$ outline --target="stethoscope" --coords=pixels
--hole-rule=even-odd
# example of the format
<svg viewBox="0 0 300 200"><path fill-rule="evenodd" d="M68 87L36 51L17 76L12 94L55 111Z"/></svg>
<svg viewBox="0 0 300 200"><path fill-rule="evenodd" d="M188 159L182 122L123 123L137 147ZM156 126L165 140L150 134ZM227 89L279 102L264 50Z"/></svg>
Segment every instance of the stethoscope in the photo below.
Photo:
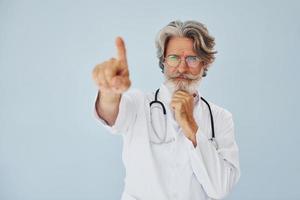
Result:
<svg viewBox="0 0 300 200"><path fill-rule="evenodd" d="M151 116L150 122L151 120L151 125L154 133L158 140L154 141L151 141L151 143L156 144L160 144L169 143L175 140L174 139L168 140L167 141L166 124L166 110L164 105L160 100L159 102L158 97L159 89L157 89L155 93L155 98L154 100L150 102L150 116L151 114L151 107L153 104L157 104L162 108L164 116L165 122L165 133L163 137L160 136L156 130L153 125L153 120L151 115L150 118ZM210 114L210 120L211 124L212 136L209 140L213 143L217 149L217 144L215 140L215 136L214 123L213 116L210 105L209 104L202 96L201 99L208 107Z"/></svg>

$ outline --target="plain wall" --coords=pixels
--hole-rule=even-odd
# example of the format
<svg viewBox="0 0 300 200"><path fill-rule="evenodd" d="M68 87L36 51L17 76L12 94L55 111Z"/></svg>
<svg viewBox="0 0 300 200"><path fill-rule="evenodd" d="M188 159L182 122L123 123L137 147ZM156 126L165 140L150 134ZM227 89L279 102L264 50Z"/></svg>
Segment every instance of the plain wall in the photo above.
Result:
<svg viewBox="0 0 300 200"><path fill-rule="evenodd" d="M124 169L121 157L122 139L108 133L94 117L93 109L97 88L90 75L95 65L116 55L114 40L117 35L123 36L126 41L130 74L133 86L146 92L153 91L162 83L163 77L158 66L154 41L156 33L169 22L176 19L185 20L193 19L203 22L216 39L216 60L201 84L200 90L205 98L229 110L234 116L236 138L240 151L241 179L227 199L233 200L248 199L300 199L299 180L300 158L298 154L300 141L299 122L299 87L300 4L296 1L262 1L258 0L246 1L169 1L140 1L83 1L40 1L36 0L18 1L0 0L0 200L56 200L119 199L123 188Z"/></svg>

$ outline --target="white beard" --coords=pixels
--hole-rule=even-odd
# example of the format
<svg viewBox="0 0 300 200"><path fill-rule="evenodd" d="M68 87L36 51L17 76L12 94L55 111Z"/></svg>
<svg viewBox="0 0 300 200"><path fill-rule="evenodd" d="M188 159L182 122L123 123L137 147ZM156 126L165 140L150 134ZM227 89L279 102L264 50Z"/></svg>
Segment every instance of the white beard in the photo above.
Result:
<svg viewBox="0 0 300 200"><path fill-rule="evenodd" d="M180 90L188 92L190 94L195 94L200 85L202 79L202 75L204 71L204 68L202 68L200 74L194 79L180 80L180 81L172 79L166 72L165 70L164 74L165 78L165 82L164 82L166 86L172 94L175 92Z"/></svg>

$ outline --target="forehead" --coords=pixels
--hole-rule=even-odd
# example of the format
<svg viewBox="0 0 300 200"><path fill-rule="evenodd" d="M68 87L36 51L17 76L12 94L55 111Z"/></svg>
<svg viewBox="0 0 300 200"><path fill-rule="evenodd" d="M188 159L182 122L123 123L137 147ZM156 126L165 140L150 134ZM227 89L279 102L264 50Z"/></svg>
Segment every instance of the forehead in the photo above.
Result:
<svg viewBox="0 0 300 200"><path fill-rule="evenodd" d="M171 37L168 42L166 48L166 55L171 54L184 55L188 54L188 55L192 54L196 54L196 53L193 48L193 41L191 38L183 37Z"/></svg>

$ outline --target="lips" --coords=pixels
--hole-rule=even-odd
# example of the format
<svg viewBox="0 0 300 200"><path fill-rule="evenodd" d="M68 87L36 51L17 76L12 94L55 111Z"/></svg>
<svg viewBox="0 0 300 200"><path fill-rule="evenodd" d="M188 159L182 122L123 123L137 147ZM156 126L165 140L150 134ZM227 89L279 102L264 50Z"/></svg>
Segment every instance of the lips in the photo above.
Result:
<svg viewBox="0 0 300 200"><path fill-rule="evenodd" d="M187 78L183 76L179 76L177 77L176 78L176 79L185 80L187 80Z"/></svg>

